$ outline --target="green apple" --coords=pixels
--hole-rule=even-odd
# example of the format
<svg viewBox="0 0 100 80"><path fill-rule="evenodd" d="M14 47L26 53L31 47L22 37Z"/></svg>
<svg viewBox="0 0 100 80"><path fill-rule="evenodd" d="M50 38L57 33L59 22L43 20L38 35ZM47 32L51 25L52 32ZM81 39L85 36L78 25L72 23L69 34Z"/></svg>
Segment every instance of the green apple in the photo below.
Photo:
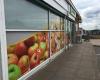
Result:
<svg viewBox="0 0 100 80"><path fill-rule="evenodd" d="M40 48L42 48L45 52L46 46L46 42L40 42Z"/></svg>
<svg viewBox="0 0 100 80"><path fill-rule="evenodd" d="M21 75L21 71L19 67L18 66L14 64L10 64L8 67L9 79L10 80L17 80Z"/></svg>

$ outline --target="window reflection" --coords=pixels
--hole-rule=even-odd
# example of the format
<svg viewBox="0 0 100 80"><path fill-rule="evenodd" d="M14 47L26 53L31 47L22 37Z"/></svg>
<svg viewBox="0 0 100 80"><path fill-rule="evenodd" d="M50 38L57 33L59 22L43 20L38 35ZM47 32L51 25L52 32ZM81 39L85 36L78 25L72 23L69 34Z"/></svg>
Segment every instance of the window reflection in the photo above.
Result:
<svg viewBox="0 0 100 80"><path fill-rule="evenodd" d="M5 0L5 13L6 27L8 29L33 29L38 30L38 29L42 30L40 29L46 29L44 30L48 29L48 11L46 11L46 10L39 7L25 0Z"/></svg>

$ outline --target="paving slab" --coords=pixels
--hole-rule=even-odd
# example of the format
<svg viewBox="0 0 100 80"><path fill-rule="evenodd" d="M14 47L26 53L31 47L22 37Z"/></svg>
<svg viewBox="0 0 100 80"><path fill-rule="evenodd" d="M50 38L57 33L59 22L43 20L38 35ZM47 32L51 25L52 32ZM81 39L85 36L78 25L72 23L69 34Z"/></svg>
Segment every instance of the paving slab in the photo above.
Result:
<svg viewBox="0 0 100 80"><path fill-rule="evenodd" d="M96 80L97 70L97 66L96 62L97 64L96 54L93 46L88 42L85 42L81 44L74 44L74 46L65 52L59 56L52 62L43 69L38 72L35 76L32 76L28 79L26 80Z"/></svg>

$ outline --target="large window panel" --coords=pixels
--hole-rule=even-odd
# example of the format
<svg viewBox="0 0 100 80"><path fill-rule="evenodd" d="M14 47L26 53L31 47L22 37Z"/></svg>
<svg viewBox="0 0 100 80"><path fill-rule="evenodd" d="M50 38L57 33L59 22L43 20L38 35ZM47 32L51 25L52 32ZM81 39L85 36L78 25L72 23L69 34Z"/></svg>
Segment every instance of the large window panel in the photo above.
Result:
<svg viewBox="0 0 100 80"><path fill-rule="evenodd" d="M64 30L64 18L61 17L60 19L61 25L61 30Z"/></svg>
<svg viewBox="0 0 100 80"><path fill-rule="evenodd" d="M55 54L57 52L61 49L61 36L59 31L53 31L55 32L51 32L50 35L50 39L51 49L50 47L51 51L51 55Z"/></svg>
<svg viewBox="0 0 100 80"><path fill-rule="evenodd" d="M10 31L12 32L7 32L7 48L8 64L8 72L9 80L16 80L31 70L43 62L50 57L49 48L50 48L49 45L49 32L43 32L45 31L39 32L14 32ZM15 77L14 71L17 71L18 73L17 72Z"/></svg>
<svg viewBox="0 0 100 80"><path fill-rule="evenodd" d="M47 11L44 9L35 5L36 4L31 4L33 3L26 1L28 0L4 0L5 2L5 14L6 28L9 29L28 29L39 30L37 29L42 30L40 29L45 30L49 29L48 28L48 11Z"/></svg>
<svg viewBox="0 0 100 80"><path fill-rule="evenodd" d="M68 26L68 20L65 20L66 24L65 28L66 26L65 31L65 44L68 45L69 41L69 37L68 28L69 24Z"/></svg>
<svg viewBox="0 0 100 80"><path fill-rule="evenodd" d="M52 13L51 12L49 16L50 28L52 30L60 30L61 26L60 28L60 16L56 15Z"/></svg>
<svg viewBox="0 0 100 80"><path fill-rule="evenodd" d="M0 44L0 80L2 80L2 66L1 55L1 42Z"/></svg>

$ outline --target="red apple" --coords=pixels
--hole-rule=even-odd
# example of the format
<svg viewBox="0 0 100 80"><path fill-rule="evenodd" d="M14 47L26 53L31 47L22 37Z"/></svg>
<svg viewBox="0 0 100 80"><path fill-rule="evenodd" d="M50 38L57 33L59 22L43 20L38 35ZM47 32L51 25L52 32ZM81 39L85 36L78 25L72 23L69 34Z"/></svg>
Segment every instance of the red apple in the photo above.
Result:
<svg viewBox="0 0 100 80"><path fill-rule="evenodd" d="M27 48L25 44L23 43L25 42L20 42L16 44L14 52L17 56L21 57L21 56L26 54L27 52Z"/></svg>
<svg viewBox="0 0 100 80"><path fill-rule="evenodd" d="M41 59L43 55L43 49L39 48L37 48L34 53L37 53L38 54Z"/></svg>
<svg viewBox="0 0 100 80"><path fill-rule="evenodd" d="M25 45L28 47L32 46L35 42L35 37L33 36L29 38L24 41Z"/></svg>
<svg viewBox="0 0 100 80"><path fill-rule="evenodd" d="M38 32L37 36L38 34L38 42L41 42L45 40L45 37L44 37L42 32Z"/></svg>
<svg viewBox="0 0 100 80"><path fill-rule="evenodd" d="M40 65L40 58L38 54L36 53L34 53L31 58L30 61L30 68L32 69L38 65L39 63Z"/></svg>
<svg viewBox="0 0 100 80"><path fill-rule="evenodd" d="M17 64L18 62L18 57L14 54L8 54L8 64Z"/></svg>
<svg viewBox="0 0 100 80"><path fill-rule="evenodd" d="M19 68L20 67L22 74L24 74L27 70L28 72L29 66L29 57L26 55L25 55L21 57L18 63Z"/></svg>
<svg viewBox="0 0 100 80"><path fill-rule="evenodd" d="M39 43L36 43L28 49L28 53L29 57L31 57L36 49L37 49L39 45L37 44Z"/></svg>
<svg viewBox="0 0 100 80"><path fill-rule="evenodd" d="M43 40L45 43L48 39L48 32L43 32Z"/></svg>

